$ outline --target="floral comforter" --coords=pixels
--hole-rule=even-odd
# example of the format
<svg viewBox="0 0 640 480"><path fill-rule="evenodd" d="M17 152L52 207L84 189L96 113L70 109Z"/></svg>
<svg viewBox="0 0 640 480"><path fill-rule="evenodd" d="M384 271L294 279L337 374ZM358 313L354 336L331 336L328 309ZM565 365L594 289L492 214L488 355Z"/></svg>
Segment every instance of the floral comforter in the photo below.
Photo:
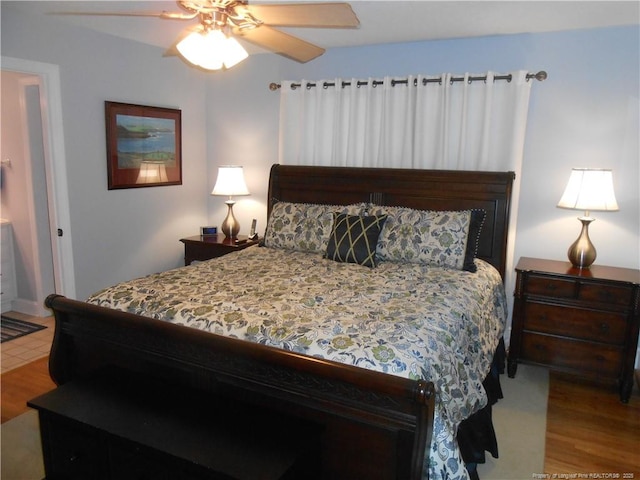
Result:
<svg viewBox="0 0 640 480"><path fill-rule="evenodd" d="M487 399L482 383L487 374L506 320L506 298L499 273L487 263L476 259L477 273L430 267L417 264L382 263L373 269L354 264L333 262L319 255L278 249L254 247L216 259L122 283L94 294L87 300L91 303L208 331L413 379L422 378L434 382L437 394L433 438L425 459L431 480L469 478L455 440L459 423L484 406Z"/></svg>

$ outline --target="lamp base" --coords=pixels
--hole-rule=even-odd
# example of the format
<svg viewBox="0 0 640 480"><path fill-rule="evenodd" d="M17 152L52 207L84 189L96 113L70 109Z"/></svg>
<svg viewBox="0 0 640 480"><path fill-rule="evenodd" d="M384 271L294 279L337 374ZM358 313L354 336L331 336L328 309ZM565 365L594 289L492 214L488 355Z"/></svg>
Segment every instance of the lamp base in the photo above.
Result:
<svg viewBox="0 0 640 480"><path fill-rule="evenodd" d="M240 230L240 226L233 214L233 205L236 203L232 200L228 200L224 202L228 205L228 210L227 215L221 226L222 231L227 238L236 238Z"/></svg>
<svg viewBox="0 0 640 480"><path fill-rule="evenodd" d="M580 220L582 224L581 232L578 238L570 247L568 251L568 258L574 267L582 269L588 268L592 265L596 258L597 252L588 235L588 228L590 223L596 219L589 217L579 217L578 220Z"/></svg>

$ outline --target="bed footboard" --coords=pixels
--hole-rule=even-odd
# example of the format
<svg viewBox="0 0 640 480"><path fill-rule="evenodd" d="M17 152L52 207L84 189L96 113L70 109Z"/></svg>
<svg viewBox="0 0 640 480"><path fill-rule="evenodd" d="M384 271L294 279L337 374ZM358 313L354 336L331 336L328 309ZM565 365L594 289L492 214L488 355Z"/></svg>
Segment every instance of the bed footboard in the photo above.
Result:
<svg viewBox="0 0 640 480"><path fill-rule="evenodd" d="M282 412L315 422L323 428L319 458L322 468L321 478L340 479L422 479L424 456L432 437L434 408L433 383L411 380L209 333L153 319L105 308L51 294L45 305L53 310L56 322L55 333L50 359L50 374L58 385L93 374L103 367L116 366L166 382L167 390L185 387L198 388L205 395L221 395L242 400L267 415L271 412Z"/></svg>

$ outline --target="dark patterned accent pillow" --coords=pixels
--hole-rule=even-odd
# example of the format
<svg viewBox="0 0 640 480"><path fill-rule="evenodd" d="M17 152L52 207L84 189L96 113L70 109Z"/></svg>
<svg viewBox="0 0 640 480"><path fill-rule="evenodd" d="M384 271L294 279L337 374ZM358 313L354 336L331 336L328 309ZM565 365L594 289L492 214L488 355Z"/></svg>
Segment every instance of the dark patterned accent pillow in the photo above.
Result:
<svg viewBox="0 0 640 480"><path fill-rule="evenodd" d="M370 216L357 216L340 213L334 213L333 227L328 242L325 257L338 262L355 263L372 268L376 267L376 248L380 232L386 219L386 215Z"/></svg>

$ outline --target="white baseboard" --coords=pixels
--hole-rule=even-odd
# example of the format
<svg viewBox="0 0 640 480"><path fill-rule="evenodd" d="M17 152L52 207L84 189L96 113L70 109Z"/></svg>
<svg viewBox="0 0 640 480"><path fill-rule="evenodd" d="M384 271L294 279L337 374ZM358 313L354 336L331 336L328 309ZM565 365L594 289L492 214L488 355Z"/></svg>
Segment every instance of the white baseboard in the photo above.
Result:
<svg viewBox="0 0 640 480"><path fill-rule="evenodd" d="M17 312L27 315L42 317L52 316L52 312L44 306L45 305L32 300L28 300L17 298L11 302L11 310Z"/></svg>
<svg viewBox="0 0 640 480"><path fill-rule="evenodd" d="M1 306L0 304L1 313L5 313L12 310L13 306L13 302L11 301L2 301Z"/></svg>

